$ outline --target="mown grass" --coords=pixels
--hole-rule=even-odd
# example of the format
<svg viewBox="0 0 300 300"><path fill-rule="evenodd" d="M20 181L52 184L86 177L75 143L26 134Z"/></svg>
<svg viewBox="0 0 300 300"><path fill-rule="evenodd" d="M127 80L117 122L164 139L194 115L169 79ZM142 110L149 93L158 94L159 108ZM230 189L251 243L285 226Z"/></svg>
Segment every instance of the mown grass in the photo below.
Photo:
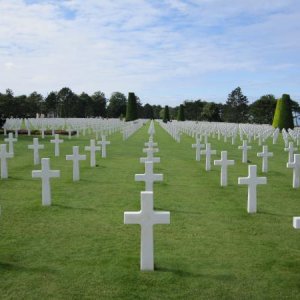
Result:
<svg viewBox="0 0 300 300"><path fill-rule="evenodd" d="M134 182L134 174L143 173L144 165L139 163L144 142L148 139L146 125L124 143L119 133L111 136L107 159L97 158L97 167L89 168L89 160L81 162L81 182L72 183L72 163L65 160L65 154L71 154L73 145L79 145L81 154L90 137L73 137L70 141L66 138L61 147L61 157L54 158L54 145L49 143L49 136L42 141L46 149L40 152L42 157L51 157L51 168L61 170L61 178L51 180L53 205L49 207L41 207L41 181L31 178L31 170L36 169L33 165L33 154L26 146L32 142L32 137L20 136L15 148L15 158L9 161L9 179L0 181L0 203L2 211L0 218L0 299L7 299L295 299L300 298L300 232L292 228L292 217L300 214L299 189L292 189L292 170L286 168L287 153L282 151L284 146L281 140L275 145L268 141L269 151L274 151L274 157L269 160L268 185L258 186L258 214L249 215L246 211L247 187L237 185L237 178L247 176L247 165L241 163L241 150L237 150L239 142L234 145L213 139L209 140L218 153L213 159L220 159L220 150L228 150L228 158L236 161L235 166L229 167L228 187L219 187L220 169L212 165L211 172L206 172L204 158L199 162L195 162L195 150L191 148L193 138L183 135L179 145L157 125L155 139L159 144L161 163L155 165L155 172L164 174L164 182L154 183L154 197L155 209L171 211L171 225L155 225L155 272L143 272L139 271L140 247L140 229L138 225L123 225L123 211L140 210L140 192L144 187L143 182ZM262 149L255 142L247 158L261 170L261 161L255 154Z"/></svg>

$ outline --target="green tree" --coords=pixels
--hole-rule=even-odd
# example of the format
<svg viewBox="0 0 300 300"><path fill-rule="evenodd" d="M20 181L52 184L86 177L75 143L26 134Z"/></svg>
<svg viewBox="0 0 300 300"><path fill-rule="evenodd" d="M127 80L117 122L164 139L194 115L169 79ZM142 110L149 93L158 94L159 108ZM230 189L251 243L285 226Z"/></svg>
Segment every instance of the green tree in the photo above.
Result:
<svg viewBox="0 0 300 300"><path fill-rule="evenodd" d="M290 96L287 94L283 94L281 99L277 100L275 112L272 126L281 130L284 128L287 130L289 128L293 129L294 127L293 117L292 112L292 108Z"/></svg>
<svg viewBox="0 0 300 300"><path fill-rule="evenodd" d="M46 114L51 115L55 116L53 117L58 117L59 115L59 105L57 96L57 92L51 91L45 99L45 104Z"/></svg>
<svg viewBox="0 0 300 300"><path fill-rule="evenodd" d="M246 96L244 96L242 92L240 87L237 87L236 89L231 92L228 96L228 98L225 106L224 117L225 121L229 122L238 123L246 123L248 120L248 100Z"/></svg>
<svg viewBox="0 0 300 300"><path fill-rule="evenodd" d="M199 99L199 100L192 101L194 100L185 100L183 104L184 104L185 119L188 120L201 120L203 108L206 103L206 102Z"/></svg>
<svg viewBox="0 0 300 300"><path fill-rule="evenodd" d="M118 118L122 115L124 116L126 113L126 108L127 100L125 95L119 92L113 92L109 100L109 103L107 109L108 117L113 118Z"/></svg>
<svg viewBox="0 0 300 300"><path fill-rule="evenodd" d="M107 116L107 107L106 109L107 102L104 93L100 91L96 91L92 96L93 114L95 116L99 116L103 117L103 118Z"/></svg>
<svg viewBox="0 0 300 300"><path fill-rule="evenodd" d="M276 100L274 96L270 94L261 97L250 105L249 108L249 120L254 123L259 124L272 124L273 119L276 105Z"/></svg>
<svg viewBox="0 0 300 300"><path fill-rule="evenodd" d="M79 118L92 117L93 115L93 108L92 101L93 103L91 96L84 92L82 92L79 96L75 95L73 97L73 104L72 113L71 113L73 117L81 117Z"/></svg>
<svg viewBox="0 0 300 300"><path fill-rule="evenodd" d="M160 105L152 105L153 111L153 115L154 119L160 119L160 118L162 119L163 118L163 114L161 117L160 115L161 109L162 111L162 106Z"/></svg>
<svg viewBox="0 0 300 300"><path fill-rule="evenodd" d="M57 96L59 107L59 116L61 117L65 117L67 118L72 116L72 108L75 96L71 89L67 87L63 87L58 93Z"/></svg>
<svg viewBox="0 0 300 300"><path fill-rule="evenodd" d="M168 105L166 105L163 112L163 122L165 122L165 123L171 120L170 119L169 109Z"/></svg>
<svg viewBox="0 0 300 300"><path fill-rule="evenodd" d="M220 109L219 105L213 102L208 102L204 104L201 116L201 119L206 121L213 122L217 122L221 121L220 113Z"/></svg>
<svg viewBox="0 0 300 300"><path fill-rule="evenodd" d="M128 95L128 98L126 112L126 121L132 121L137 119L137 103L135 94L132 92L131 91Z"/></svg>
<svg viewBox="0 0 300 300"><path fill-rule="evenodd" d="M26 98L23 108L24 106L24 113L26 116L27 117L35 117L37 113L40 113L41 111L42 105L44 100L42 95L38 93L36 91L32 93Z"/></svg>
<svg viewBox="0 0 300 300"><path fill-rule="evenodd" d="M0 110L2 118L5 118L14 117L14 99L15 101L13 92L11 89L7 89L5 94L0 94Z"/></svg>
<svg viewBox="0 0 300 300"><path fill-rule="evenodd" d="M149 104L147 102L144 106L143 112L144 110L143 118L149 119L153 119L154 117L153 107Z"/></svg>
<svg viewBox="0 0 300 300"><path fill-rule="evenodd" d="M179 107L177 118L178 121L185 121L184 106L181 104Z"/></svg>

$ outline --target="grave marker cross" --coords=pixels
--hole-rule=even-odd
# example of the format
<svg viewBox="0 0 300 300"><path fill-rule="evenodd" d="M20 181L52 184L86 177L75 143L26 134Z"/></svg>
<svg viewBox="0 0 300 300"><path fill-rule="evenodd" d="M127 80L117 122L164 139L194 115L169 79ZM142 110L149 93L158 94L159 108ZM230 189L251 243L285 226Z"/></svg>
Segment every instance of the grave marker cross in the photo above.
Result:
<svg viewBox="0 0 300 300"><path fill-rule="evenodd" d="M249 165L248 168L248 177L239 177L238 180L238 184L243 184L248 185L248 200L247 209L248 213L256 213L257 209L257 185L262 184L266 184L267 182L267 178L265 177L257 177L257 166L255 165Z"/></svg>
<svg viewBox="0 0 300 300"><path fill-rule="evenodd" d="M50 182L50 178L60 177L60 171L58 170L51 170L50 167L50 158L42 158L41 163L42 167L41 170L33 170L32 173L32 177L35 178L41 178L42 180L42 204L43 206L47 206L51 205L51 193Z"/></svg>
<svg viewBox="0 0 300 300"><path fill-rule="evenodd" d="M293 220L293 227L296 229L300 229L300 217L294 217Z"/></svg>
<svg viewBox="0 0 300 300"><path fill-rule="evenodd" d="M221 177L220 182L221 186L227 186L227 174L228 166L230 165L234 165L234 160L228 160L227 157L227 151L221 151L221 160L214 160L214 165L220 165L221 167Z"/></svg>
<svg viewBox="0 0 300 300"><path fill-rule="evenodd" d="M102 153L102 158L106 158L106 145L109 145L110 143L111 142L106 140L106 136L104 135L100 136L102 137L102 140L97 142L97 144L101 145Z"/></svg>
<svg viewBox="0 0 300 300"><path fill-rule="evenodd" d="M34 150L33 151L34 161L34 165L36 165L40 163L39 154L39 149L44 149L44 145L39 144L38 139L39 138L33 138L33 143L32 145L28 145L28 149Z"/></svg>
<svg viewBox="0 0 300 300"><path fill-rule="evenodd" d="M289 142L289 146L286 148L284 148L284 151L288 152L288 163L292 163L293 161L294 150L295 151L296 151L299 149L293 146L293 142Z"/></svg>
<svg viewBox="0 0 300 300"><path fill-rule="evenodd" d="M7 144L1 144L0 147L0 152L1 170L1 179L3 179L8 178L7 163L7 158L12 158L13 156L13 154L8 152L6 148Z"/></svg>
<svg viewBox="0 0 300 300"><path fill-rule="evenodd" d="M201 154L205 154L206 156L206 171L212 170L211 169L211 155L215 155L216 154L216 150L211 150L211 145L210 143L206 143L206 148L205 150L201 150Z"/></svg>
<svg viewBox="0 0 300 300"><path fill-rule="evenodd" d="M59 134L55 134L54 137L55 137L54 140L50 140L50 143L54 143L55 145L55 155L57 158L60 154L60 151L59 144L64 142L63 141L62 139L59 139Z"/></svg>
<svg viewBox="0 0 300 300"><path fill-rule="evenodd" d="M247 151L251 149L252 148L251 146L247 146L247 140L243 140L243 145L238 147L238 149L241 149L242 151L242 161L243 163L247 163Z"/></svg>
<svg viewBox="0 0 300 300"><path fill-rule="evenodd" d="M149 161L154 163L158 163L160 162L160 158L158 157L154 157L154 152L158 152L159 150L155 148L147 148L143 149L144 150L142 151L147 153L147 157L144 157L140 158L140 162L143 163L144 163Z"/></svg>
<svg viewBox="0 0 300 300"><path fill-rule="evenodd" d="M201 148L204 148L204 144L201 144L201 142L199 138L198 139L197 137L196 142L195 144L192 144L192 148L196 148L196 161L200 161L201 155Z"/></svg>
<svg viewBox="0 0 300 300"><path fill-rule="evenodd" d="M145 191L153 191L153 183L156 181L162 181L163 179L163 174L154 174L153 171L153 162L149 161L150 162L145 162L145 173L143 174L136 174L135 177L135 181L145 181Z"/></svg>
<svg viewBox="0 0 300 300"><path fill-rule="evenodd" d="M96 153L96 151L100 151L101 146L95 146L95 141L96 140L92 139L90 141L90 146L85 146L85 151L90 151L90 165L91 167L95 167L96 163L96 157L95 159Z"/></svg>
<svg viewBox="0 0 300 300"><path fill-rule="evenodd" d="M71 155L66 155L66 160L72 160L73 162L73 181L77 181L80 180L79 163L80 160L86 160L86 155L80 155L79 152L79 147L77 146L73 146L73 154Z"/></svg>
<svg viewBox="0 0 300 300"><path fill-rule="evenodd" d="M257 153L257 157L262 157L262 172L268 172L268 158L273 156L273 153L272 152L268 152L268 146L264 145L263 147L263 151L259 153Z"/></svg>
<svg viewBox="0 0 300 300"><path fill-rule="evenodd" d="M5 140L3 141L8 142L9 147L8 150L9 148L8 152L12 154L14 157L14 147L13 143L18 141L17 140L16 138L13 138L13 133L10 132L8 135L8 138L3 139Z"/></svg>
<svg viewBox="0 0 300 300"><path fill-rule="evenodd" d="M153 239L153 225L158 224L170 224L170 212L166 212L156 211L153 210L153 192L147 192L141 192L141 210L137 212L124 212L124 224L139 224L141 227L141 247L140 266L141 270L154 271L154 257L153 250L154 246Z"/></svg>
<svg viewBox="0 0 300 300"><path fill-rule="evenodd" d="M300 154L294 154L294 161L292 162L288 162L287 164L287 168L293 168L293 188L298 188L300 185Z"/></svg>

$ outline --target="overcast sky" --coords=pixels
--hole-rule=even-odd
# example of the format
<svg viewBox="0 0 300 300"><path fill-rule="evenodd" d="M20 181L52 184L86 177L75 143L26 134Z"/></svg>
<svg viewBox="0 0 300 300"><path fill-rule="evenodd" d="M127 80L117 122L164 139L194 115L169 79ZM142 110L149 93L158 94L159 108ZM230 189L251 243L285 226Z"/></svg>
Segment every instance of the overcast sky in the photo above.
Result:
<svg viewBox="0 0 300 300"><path fill-rule="evenodd" d="M46 95L52 90L56 91L66 86L78 93L84 92L91 93L101 90L108 98L114 90L127 94L132 90L145 103L176 106L186 99L200 99L218 102L225 102L229 93L239 85L251 102L266 94L274 94L277 98L283 93L289 93L294 100L300 100L300 0L86 0L0 0L0 92L5 92L6 88L11 88L16 95L27 94L36 91Z"/></svg>

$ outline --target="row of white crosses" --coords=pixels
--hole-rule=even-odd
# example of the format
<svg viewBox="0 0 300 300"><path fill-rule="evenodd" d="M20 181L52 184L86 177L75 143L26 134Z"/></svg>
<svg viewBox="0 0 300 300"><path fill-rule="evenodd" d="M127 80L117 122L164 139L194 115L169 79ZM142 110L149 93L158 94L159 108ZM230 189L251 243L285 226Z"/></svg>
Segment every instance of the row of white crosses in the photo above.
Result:
<svg viewBox="0 0 300 300"><path fill-rule="evenodd" d="M7 149L7 144L1 144L0 147L0 156L1 170L1 174L0 172L1 179L5 179L8 178L8 174L7 159L15 157L14 156L14 143L17 142L17 139L13 137L13 133L9 133L9 135L7 139L6 137L3 141L8 142L8 152Z"/></svg>
<svg viewBox="0 0 300 300"><path fill-rule="evenodd" d="M273 144L276 143L280 132L278 128L274 130L274 129L266 126L262 127L258 125L253 126L245 124L239 124L240 139L243 141L243 145L239 147L243 152L242 163L248 163L247 152L252 147L247 145L247 140L243 140L243 134L248 137L248 141L251 142L252 136L258 140L258 144L261 145L269 136L273 136ZM213 153L208 145L206 150L201 150L204 146L201 142L201 137L204 135L207 140L207 132L211 133L214 138L214 132L218 132L218 138L220 141L220 133L223 132L225 143L227 140L227 136L226 129L222 131L218 124L208 124L204 122L199 122L198 127L202 127L200 131L194 128L190 131L185 128L182 129L182 131L192 136L200 134L200 138L196 137L196 143L191 146L196 149L196 160L199 161L201 154L206 154L206 170L210 170L210 155ZM257 211L256 190L257 185L262 184L266 184L267 180L266 177L257 177L257 166L253 165L250 165L248 171L248 177L238 179L239 184L248 184L248 202L247 209L249 213L253 213ZM297 149L293 147L293 143L288 141L288 135L284 129L282 132L282 136L285 142L285 151L288 151L289 155L289 159L287 165L288 168L293 168L293 187L296 188L300 186L300 155L293 153ZM222 150L221 160L215 161L215 165L221 165L221 186L225 186L227 183L227 166L234 163L234 161L227 161L227 153L225 154ZM266 173L268 170L268 159L273 156L273 153L268 151L268 146L264 145L262 152L256 154L257 156L262 158L262 172ZM295 133L289 130L289 133L293 140L296 140L298 146L300 134L299 131ZM300 228L300 217L295 217L293 222L294 228ZM186 122L177 122L178 126L185 126ZM235 139L234 134L232 134L232 139ZM163 128L167 130L166 126L162 126ZM224 125L219 123L221 127ZM226 125L223 127L230 126L231 125Z"/></svg>
<svg viewBox="0 0 300 300"><path fill-rule="evenodd" d="M248 184L248 198L247 209L248 213L255 213L257 210L257 198L256 186L259 184L266 184L266 177L257 177L257 165L250 165L248 172L249 172L248 177L242 178L238 178L238 184ZM221 167L220 184L222 187L227 186L228 166L235 164L234 160L227 160L227 151L221 151L221 160L214 160L214 165ZM209 171L211 168L211 155L216 154L216 150L211 150L210 143L206 143L206 150L199 150L205 145L201 145L200 141L197 137L196 144L191 145L196 149L196 160L200 160L200 154L206 154L206 171ZM259 153L258 152L258 156L263 158L263 170L267 171L267 161L268 157L274 155L268 152L267 146L263 146L263 152ZM247 143L245 140L242 147L243 151L248 149ZM243 157L243 161L245 160L247 163L247 157L244 153Z"/></svg>
<svg viewBox="0 0 300 300"><path fill-rule="evenodd" d="M153 230L153 226L156 224L170 224L170 212L160 212L152 210L154 206L153 201L153 184L154 182L163 180L163 174L153 174L153 164L159 162L158 158L152 155L159 150L154 148L158 144L153 142L153 136L155 131L153 121L151 121L148 133L150 134L149 141L144 145L148 147L143 151L147 153L147 158L141 158L140 162L145 163L145 174L135 174L135 181L145 181L145 191L141 191L141 210L137 212L124 212L124 224L139 224L141 227L141 238L140 261L140 269L144 271L154 271L154 253Z"/></svg>
<svg viewBox="0 0 300 300"><path fill-rule="evenodd" d="M42 205L47 206L51 205L51 194L50 179L53 177L60 177L60 170L50 170L50 158L42 158L41 163L41 170L36 170L32 171L32 178L42 178ZM86 160L86 155L79 155L79 146L73 146L73 151L72 155L66 155L66 160L70 160L73 161L73 181L80 181L80 173L79 162L82 160ZM90 164L93 168L96 164L95 153L98 149L100 152L100 147L95 145L95 140L90 140L90 146L86 146L84 150L90 151ZM35 137L33 145L29 145L30 149L34 149L34 162L39 164L39 157L38 150L41 149L41 145L38 144L38 139ZM104 136L101 142L105 146L110 143ZM106 157L106 151L102 152L102 157ZM59 139L60 138L56 137L57 144L60 144Z"/></svg>

